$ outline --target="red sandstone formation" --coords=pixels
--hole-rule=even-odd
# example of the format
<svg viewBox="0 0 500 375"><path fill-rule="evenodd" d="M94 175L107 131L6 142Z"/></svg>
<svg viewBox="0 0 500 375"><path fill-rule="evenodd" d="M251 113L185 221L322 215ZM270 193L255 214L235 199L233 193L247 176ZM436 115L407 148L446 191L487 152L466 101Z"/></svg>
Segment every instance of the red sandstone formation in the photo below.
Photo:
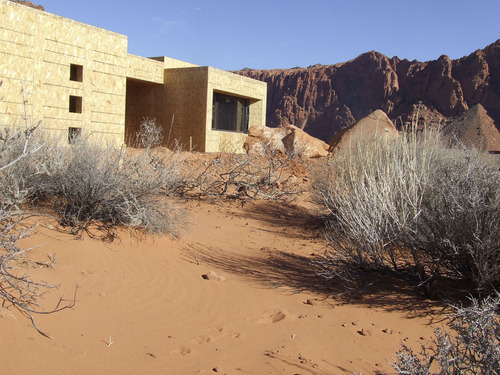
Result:
<svg viewBox="0 0 500 375"><path fill-rule="evenodd" d="M254 125L249 127L248 136L245 141L243 147L249 155L259 155L264 154L265 150L268 149L279 151L285 154L285 148L282 140L286 133L285 128L272 128L260 125Z"/></svg>
<svg viewBox="0 0 500 375"><path fill-rule="evenodd" d="M329 145L322 141L311 136L302 130L292 125L278 128L272 128L260 125L254 125L249 128L249 132L243 147L249 155L261 155L268 149L282 152L288 154L296 154L311 158L329 155L328 154Z"/></svg>
<svg viewBox="0 0 500 375"><path fill-rule="evenodd" d="M286 128L287 135L282 140L287 154L295 154L310 158L315 158L329 155L328 154L329 145L326 143L310 135L301 129L289 124Z"/></svg>
<svg viewBox="0 0 500 375"><path fill-rule="evenodd" d="M336 133L329 141L330 148L329 151L336 155L343 155L350 152L350 148L354 146L357 141L363 140L367 141L375 137L397 137L398 133L397 129L384 112L380 110L376 110L356 123L345 128Z"/></svg>
<svg viewBox="0 0 500 375"><path fill-rule="evenodd" d="M273 127L292 124L325 141L342 128L353 124L377 109L383 110L398 126L412 119L417 112L420 122L430 124L446 123L450 118L458 116L477 104L481 104L495 123L496 127L500 129L500 39L482 50L478 50L470 55L457 60L452 60L444 55L435 61L423 62L403 60L396 57L390 58L374 51L363 54L348 62L329 66L317 65L305 68L266 70L257 70L245 69L239 73L268 83L268 92L267 125Z"/></svg>
<svg viewBox="0 0 500 375"><path fill-rule="evenodd" d="M495 127L492 119L481 104L478 104L457 118L450 121L443 129L443 134L447 137L454 143L458 142L468 147L473 147L481 151L500 151L500 131Z"/></svg>
<svg viewBox="0 0 500 375"><path fill-rule="evenodd" d="M41 5L36 5L31 2L32 1L18 0L9 0L15 3L21 4L24 5L40 10L44 11L45 10L43 6Z"/></svg>

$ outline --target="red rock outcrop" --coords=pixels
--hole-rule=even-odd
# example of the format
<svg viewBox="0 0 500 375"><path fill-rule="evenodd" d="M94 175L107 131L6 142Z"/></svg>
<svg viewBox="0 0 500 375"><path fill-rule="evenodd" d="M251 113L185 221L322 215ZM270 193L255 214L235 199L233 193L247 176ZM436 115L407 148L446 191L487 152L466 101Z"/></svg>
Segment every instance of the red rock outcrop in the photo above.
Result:
<svg viewBox="0 0 500 375"><path fill-rule="evenodd" d="M243 146L248 155L259 155L264 154L265 150L268 149L279 151L285 154L285 148L282 139L286 136L286 131L283 127L273 128L261 125L254 125L249 127L248 134Z"/></svg>
<svg viewBox="0 0 500 375"><path fill-rule="evenodd" d="M249 128L248 136L245 141L243 147L249 155L264 155L266 150L280 151L284 154L297 154L311 158L324 156L328 155L329 144L313 137L302 130L292 125L276 128L271 128L260 125L254 125Z"/></svg>
<svg viewBox="0 0 500 375"><path fill-rule="evenodd" d="M268 83L267 116L267 125L273 127L292 124L304 130L313 136L326 141L339 130L358 121L376 109L382 109L398 125L412 120L418 111L419 120L428 124L445 123L450 118L458 116L477 104L481 104L492 118L497 128L500 128L500 39L482 50L478 50L469 56L454 60L444 55L435 61L423 62L402 60L397 57L390 58L374 51L363 54L348 62L329 66L317 65L305 68L266 70L257 70L245 69L239 73Z"/></svg>
<svg viewBox="0 0 500 375"><path fill-rule="evenodd" d="M287 155L295 154L310 158L314 158L328 156L329 145L326 143L308 134L303 130L292 125L286 126L287 135L282 139Z"/></svg>
<svg viewBox="0 0 500 375"><path fill-rule="evenodd" d="M495 127L492 119L481 104L477 104L469 110L458 117L452 120L444 127L442 132L444 136L449 138L452 143L461 143L468 147L473 147L481 151L491 151L500 152L500 131Z"/></svg>
<svg viewBox="0 0 500 375"><path fill-rule="evenodd" d="M44 11L45 10L43 6L41 5L36 5L31 2L32 1L18 0L9 0L15 3L21 4L24 5L40 10Z"/></svg>
<svg viewBox="0 0 500 375"><path fill-rule="evenodd" d="M329 141L330 146L329 151L336 155L342 155L350 153L350 148L355 146L356 142L361 141L368 141L373 138L378 137L398 137L398 131L392 122L382 110L376 110L356 123L345 128L336 133Z"/></svg>

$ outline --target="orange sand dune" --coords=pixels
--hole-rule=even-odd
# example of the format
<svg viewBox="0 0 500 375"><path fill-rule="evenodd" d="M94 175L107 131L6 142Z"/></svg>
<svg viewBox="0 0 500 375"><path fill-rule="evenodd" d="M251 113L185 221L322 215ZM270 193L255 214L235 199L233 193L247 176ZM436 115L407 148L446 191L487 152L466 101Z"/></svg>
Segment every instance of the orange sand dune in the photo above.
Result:
<svg viewBox="0 0 500 375"><path fill-rule="evenodd" d="M139 239L122 230L119 240L109 243L89 238L79 239L56 230L56 224L45 219L32 237L25 241L24 246L41 245L30 255L41 259L48 253L55 254L58 263L53 269L28 269L34 278L60 284L60 291L67 299L72 297L75 285L79 285L75 307L55 314L35 317L38 326L54 338L49 340L37 333L28 320L15 311L0 314L1 343L0 348L1 374L304 374L392 373L392 368L389 364L402 341L417 346L419 340L433 338L433 324L442 324L438 308L414 295L403 287L377 285L377 293L368 292L366 297L350 301L338 295L339 289L331 288L315 275L309 259L325 249L325 243L318 234L318 225L302 208L280 208L268 203L210 205L191 201L187 205L190 224L179 239L160 237ZM55 294L46 297L47 308L59 296Z"/></svg>

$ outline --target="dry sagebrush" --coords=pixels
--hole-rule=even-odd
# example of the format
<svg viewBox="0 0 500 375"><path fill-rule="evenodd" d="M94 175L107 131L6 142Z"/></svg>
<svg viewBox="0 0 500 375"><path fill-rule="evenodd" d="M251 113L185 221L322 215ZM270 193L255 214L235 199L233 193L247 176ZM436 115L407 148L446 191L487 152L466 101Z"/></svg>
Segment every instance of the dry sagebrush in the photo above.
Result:
<svg viewBox="0 0 500 375"><path fill-rule="evenodd" d="M38 173L37 165L32 163L41 147L39 143L35 141L35 136L39 123L33 125L28 120L25 112L25 120L24 127L20 128L6 127L0 130L0 299L4 308L14 307L30 319L34 328L45 337L51 337L39 329L35 323L34 316L38 314L50 314L73 306L75 301L65 301L61 297L53 308L46 309L42 306L41 301L46 293L58 288L43 281L35 281L30 278L23 267L19 267L20 263L30 263L25 256L29 249L25 249L20 246L20 241L29 236L34 227L25 224L25 215L21 208L25 198L30 194L29 182L32 177ZM27 103L22 92L25 108Z"/></svg>
<svg viewBox="0 0 500 375"><path fill-rule="evenodd" d="M500 321L497 312L500 306L500 299L498 295L494 297L489 297L481 302L473 299L470 307L454 307L449 326L451 330L435 328L435 341L429 345L421 343L421 350L419 354L415 354L408 346L402 345L396 357L396 361L392 365L399 375L428 375L432 374L445 375L460 375L464 374L477 375L500 375Z"/></svg>
<svg viewBox="0 0 500 375"><path fill-rule="evenodd" d="M485 155L472 150L447 148L436 133L428 132L405 131L395 140L379 137L352 145L351 151L345 155L329 160L314 170L312 188L315 201L327 210L327 237L333 250L319 264L321 274L326 277L340 277L353 287L358 272L373 270L392 273L413 281L429 295L435 294L435 281L443 277L467 280L473 292L489 292L500 286L500 176L497 165Z"/></svg>
<svg viewBox="0 0 500 375"><path fill-rule="evenodd" d="M289 179L293 174L293 170L301 163L292 155L285 155L278 151L267 147L261 155L252 155L228 153L220 153L213 158L196 178L197 184L196 189L204 196L220 199L224 198L237 199L244 203L251 200L261 199L282 202L289 202L295 199L303 190L296 184L290 183Z"/></svg>
<svg viewBox="0 0 500 375"><path fill-rule="evenodd" d="M167 193L175 188L179 174L176 163L166 157L149 152L129 152L123 147L102 144L82 135L71 147L63 147L57 150L58 155L54 157L54 150L46 150L53 154L47 158L51 161L47 168L47 173L38 185L37 195L44 200L56 211L62 225L70 227L75 235L88 230L94 223L113 237L115 228L120 226L143 230L149 233L168 233L176 236L178 228L182 226L182 211L175 207L166 200Z"/></svg>

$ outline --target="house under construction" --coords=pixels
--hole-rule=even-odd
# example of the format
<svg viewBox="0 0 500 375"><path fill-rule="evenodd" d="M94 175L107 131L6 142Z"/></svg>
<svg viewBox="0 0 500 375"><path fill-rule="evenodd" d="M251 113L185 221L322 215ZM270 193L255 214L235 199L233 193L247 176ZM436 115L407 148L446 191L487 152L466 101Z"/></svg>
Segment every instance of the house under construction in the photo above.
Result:
<svg viewBox="0 0 500 375"><path fill-rule="evenodd" d="M145 58L127 53L128 40L126 36L5 0L0 0L0 81L4 82L0 90L0 126L12 126L23 122L24 109L21 88L26 92L28 116L34 120L41 120L43 130L63 133L70 140L83 131L113 143L132 143L143 118L156 119L157 124L163 127L166 147L176 143L184 149L206 152L230 150L240 152L249 126L256 124L265 124L266 96L267 89L265 83L207 66L199 66L166 57Z"/></svg>

